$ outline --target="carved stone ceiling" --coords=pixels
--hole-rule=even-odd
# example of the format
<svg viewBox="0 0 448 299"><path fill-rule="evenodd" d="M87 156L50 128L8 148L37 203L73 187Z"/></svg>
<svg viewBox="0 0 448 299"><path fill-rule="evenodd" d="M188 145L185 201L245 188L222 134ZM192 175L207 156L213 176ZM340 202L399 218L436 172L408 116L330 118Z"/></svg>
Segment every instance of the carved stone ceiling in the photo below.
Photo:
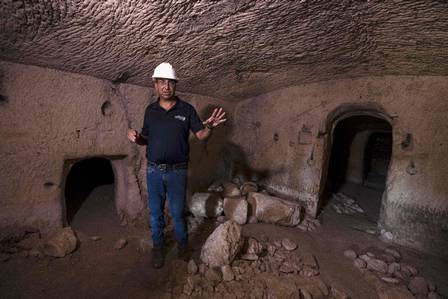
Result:
<svg viewBox="0 0 448 299"><path fill-rule="evenodd" d="M286 86L332 79L374 75L448 75L448 1L380 1L375 0L353 1L312 1L308 0L292 1L281 0L266 1L204 1L165 0L161 1L129 0L1 0L0 5L0 59L26 64L37 65L107 79L148 86L153 69L159 62L168 61L176 66L180 79L178 90L235 101Z"/></svg>

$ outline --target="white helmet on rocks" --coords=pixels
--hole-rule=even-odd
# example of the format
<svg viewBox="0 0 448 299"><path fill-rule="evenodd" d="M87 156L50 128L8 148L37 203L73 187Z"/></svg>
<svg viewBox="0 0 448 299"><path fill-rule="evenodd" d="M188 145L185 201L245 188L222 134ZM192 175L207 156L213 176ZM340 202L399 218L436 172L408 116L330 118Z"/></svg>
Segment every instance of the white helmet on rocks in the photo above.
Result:
<svg viewBox="0 0 448 299"><path fill-rule="evenodd" d="M160 78L176 80L177 81L178 80L174 69L170 63L162 62L164 63L159 64L154 70L154 72L152 76L153 80L155 78Z"/></svg>

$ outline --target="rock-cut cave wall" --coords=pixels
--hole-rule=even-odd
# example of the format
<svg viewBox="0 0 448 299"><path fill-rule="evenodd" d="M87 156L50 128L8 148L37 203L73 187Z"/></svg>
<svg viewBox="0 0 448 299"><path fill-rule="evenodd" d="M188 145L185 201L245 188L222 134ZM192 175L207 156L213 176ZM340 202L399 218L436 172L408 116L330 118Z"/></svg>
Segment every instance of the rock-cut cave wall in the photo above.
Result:
<svg viewBox="0 0 448 299"><path fill-rule="evenodd" d="M0 229L7 230L12 227L36 227L45 232L62 226L65 222L64 199L63 195L65 178L73 164L81 159L93 157L105 157L111 161L115 176L115 202L117 213L122 223L131 223L139 219L146 220L146 161L144 148L130 143L126 138L127 127L141 129L145 106L153 99L153 90L145 87L126 84L115 85L106 80L38 67L0 61L0 170ZM213 137L215 142L204 143L191 141L191 177L189 187L192 192L205 187L215 176L223 175L219 157L230 126L225 126L216 131ZM215 106L222 106L232 115L231 106L226 103L207 97L188 94L180 94L181 98L187 100L196 107L200 116L204 117Z"/></svg>
<svg viewBox="0 0 448 299"><path fill-rule="evenodd" d="M352 114L372 114L388 120L392 124L393 145L385 191L383 195L380 227L392 232L396 242L416 248L443 254L448 245L448 186L446 182L448 175L448 164L446 157L448 150L448 79L444 77L385 76L354 79L337 80L301 85L271 92L240 102L235 109L235 121L238 125L232 141L241 145L254 172L264 174L266 184L272 191L304 202L309 213L317 215L322 200L331 149L331 133L337 119Z"/></svg>

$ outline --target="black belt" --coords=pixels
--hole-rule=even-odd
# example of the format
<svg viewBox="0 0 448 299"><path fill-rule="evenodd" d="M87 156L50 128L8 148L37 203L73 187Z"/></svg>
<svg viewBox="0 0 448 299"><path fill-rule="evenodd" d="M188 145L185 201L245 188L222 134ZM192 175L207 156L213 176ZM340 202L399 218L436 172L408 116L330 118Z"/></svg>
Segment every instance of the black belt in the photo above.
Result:
<svg viewBox="0 0 448 299"><path fill-rule="evenodd" d="M148 166L155 167L162 171L178 170L183 169L187 169L188 167L188 162L184 162L175 164L160 164L149 161L148 162Z"/></svg>

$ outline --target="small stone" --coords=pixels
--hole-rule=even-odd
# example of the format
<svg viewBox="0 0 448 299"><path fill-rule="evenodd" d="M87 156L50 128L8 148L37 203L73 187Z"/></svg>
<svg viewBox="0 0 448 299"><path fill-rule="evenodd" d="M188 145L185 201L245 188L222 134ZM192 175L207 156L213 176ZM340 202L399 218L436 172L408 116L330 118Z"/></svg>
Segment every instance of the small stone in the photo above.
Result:
<svg viewBox="0 0 448 299"><path fill-rule="evenodd" d="M199 270L199 272L200 274L204 274L206 272L207 268L208 267L204 264L200 264L198 268Z"/></svg>
<svg viewBox="0 0 448 299"><path fill-rule="evenodd" d="M353 265L359 269L363 269L367 267L367 265L366 261L363 260L359 258L355 258L357 259L353 260Z"/></svg>
<svg viewBox="0 0 448 299"><path fill-rule="evenodd" d="M257 255L253 253L248 253L243 255L242 254L241 259L250 261L254 261L258 260L258 255Z"/></svg>
<svg viewBox="0 0 448 299"><path fill-rule="evenodd" d="M258 255L262 252L263 248L262 244L258 242L255 238L248 238L247 241L247 248L246 253L252 253Z"/></svg>
<svg viewBox="0 0 448 299"><path fill-rule="evenodd" d="M302 223L296 226L296 228L297 228L304 232L308 231L308 227L304 224Z"/></svg>
<svg viewBox="0 0 448 299"><path fill-rule="evenodd" d="M277 240L275 241L274 241L273 245L277 248L281 248L282 246L282 245L281 241Z"/></svg>
<svg viewBox="0 0 448 299"><path fill-rule="evenodd" d="M371 252L368 252L365 254L371 258L375 258L375 254Z"/></svg>
<svg viewBox="0 0 448 299"><path fill-rule="evenodd" d="M384 251L388 254L392 255L394 258L399 259L401 258L401 255L398 250L392 247L387 247Z"/></svg>
<svg viewBox="0 0 448 299"><path fill-rule="evenodd" d="M353 260L357 258L357 255L355 251L350 249L349 250L345 250L344 252L344 256L345 256Z"/></svg>
<svg viewBox="0 0 448 299"><path fill-rule="evenodd" d="M379 258L387 263L392 263L396 261L395 257L389 254L381 254Z"/></svg>
<svg viewBox="0 0 448 299"><path fill-rule="evenodd" d="M369 255L364 254L362 255L361 255L358 257L366 262L367 262L372 259L370 258L372 257L367 256Z"/></svg>
<svg viewBox="0 0 448 299"><path fill-rule="evenodd" d="M388 269L387 273L390 275L400 270L401 269L400 264L399 264L395 262L388 264Z"/></svg>
<svg viewBox="0 0 448 299"><path fill-rule="evenodd" d="M198 267L193 259L192 259L188 262L187 269L188 274L193 274L193 275L197 273L198 271Z"/></svg>
<svg viewBox="0 0 448 299"><path fill-rule="evenodd" d="M223 281L231 281L235 279L235 276L231 266L227 265L225 265L221 267Z"/></svg>
<svg viewBox="0 0 448 299"><path fill-rule="evenodd" d="M367 268L382 273L386 274L388 270L388 266L384 261L377 259L372 259L368 261L367 262Z"/></svg>
<svg viewBox="0 0 448 299"><path fill-rule="evenodd" d="M401 269L401 271L408 275L408 276L413 277L411 276L416 276L418 274L418 270L414 267L408 264L404 263L400 263Z"/></svg>
<svg viewBox="0 0 448 299"><path fill-rule="evenodd" d="M386 242L390 242L393 241L393 234L391 232L387 231L385 231L385 232L381 234L381 239Z"/></svg>
<svg viewBox="0 0 448 299"><path fill-rule="evenodd" d="M100 236L92 236L89 238L93 241L98 241L102 239Z"/></svg>
<svg viewBox="0 0 448 299"><path fill-rule="evenodd" d="M335 288L335 287L332 286L331 289L331 294L333 298L338 299L348 299L349 297L345 292Z"/></svg>
<svg viewBox="0 0 448 299"><path fill-rule="evenodd" d="M69 227L65 227L56 231L49 239L44 245L43 248L44 253L48 256L57 257L61 258L74 251L77 247L78 240L73 230Z"/></svg>
<svg viewBox="0 0 448 299"><path fill-rule="evenodd" d="M295 268L292 264L287 261L283 263L282 264L279 269L280 272L285 273L294 273L295 269Z"/></svg>
<svg viewBox="0 0 448 299"><path fill-rule="evenodd" d="M284 248L289 251L292 251L296 249L297 248L297 244L290 240L291 239L286 238L284 240L283 238L281 245L282 243L283 248Z"/></svg>
<svg viewBox="0 0 448 299"><path fill-rule="evenodd" d="M219 271L214 267L207 269L204 275L207 280L211 282L215 285L222 281L222 275L221 271Z"/></svg>
<svg viewBox="0 0 448 299"><path fill-rule="evenodd" d="M311 277L319 275L319 271L308 266L304 266L302 270L298 273L301 273L299 274L305 277Z"/></svg>
<svg viewBox="0 0 448 299"><path fill-rule="evenodd" d="M415 295L420 295L427 296L428 292L428 285L426 281L423 277L419 276L416 276L410 280L408 287L411 292Z"/></svg>
<svg viewBox="0 0 448 299"><path fill-rule="evenodd" d="M277 247L271 244L268 244L267 247L268 254L271 256L275 256L274 255L277 249Z"/></svg>
<svg viewBox="0 0 448 299"><path fill-rule="evenodd" d="M308 266L314 269L318 269L318 265L315 256L312 254L306 253L301 256L301 261L304 266Z"/></svg>
<svg viewBox="0 0 448 299"><path fill-rule="evenodd" d="M382 280L388 283L395 284L399 283L400 281L399 279L391 277L384 276L380 278L382 279L380 280Z"/></svg>
<svg viewBox="0 0 448 299"><path fill-rule="evenodd" d="M153 247L153 243L152 238L151 238L148 236L144 236L138 240L138 244L137 249L139 252L145 252L147 253L151 251Z"/></svg>
<svg viewBox="0 0 448 299"><path fill-rule="evenodd" d="M250 216L248 219L247 223L251 224L255 224L258 223L258 219L254 216Z"/></svg>
<svg viewBox="0 0 448 299"><path fill-rule="evenodd" d="M127 240L124 238L120 238L122 239L117 240L114 245L114 249L119 250L120 250L126 246L127 244Z"/></svg>

